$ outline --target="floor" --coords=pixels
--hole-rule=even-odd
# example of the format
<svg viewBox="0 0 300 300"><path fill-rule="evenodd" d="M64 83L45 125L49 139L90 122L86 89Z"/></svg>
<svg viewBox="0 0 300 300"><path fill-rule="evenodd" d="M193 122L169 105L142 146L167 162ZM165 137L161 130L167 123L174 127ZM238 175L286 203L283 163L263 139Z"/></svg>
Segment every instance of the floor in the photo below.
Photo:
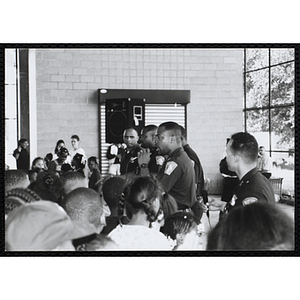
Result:
<svg viewBox="0 0 300 300"><path fill-rule="evenodd" d="M207 214L204 214L201 220L204 226L204 234L202 235L203 241L203 243L202 248L205 249L206 248L207 234L210 230L212 228L218 223L219 215L219 211L210 211L209 214L209 220L206 215ZM291 205L276 203L276 205L282 209L284 211L291 217L294 219L295 207ZM209 198L221 199L221 195L209 195Z"/></svg>

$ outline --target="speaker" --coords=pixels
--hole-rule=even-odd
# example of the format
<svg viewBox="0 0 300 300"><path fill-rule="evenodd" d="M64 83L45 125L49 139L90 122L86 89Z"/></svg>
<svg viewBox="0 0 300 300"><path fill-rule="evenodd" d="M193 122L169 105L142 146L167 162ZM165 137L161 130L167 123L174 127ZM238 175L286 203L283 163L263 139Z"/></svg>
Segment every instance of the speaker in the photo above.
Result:
<svg viewBox="0 0 300 300"><path fill-rule="evenodd" d="M123 133L126 128L131 127L135 128L140 135L141 130L145 125L145 99L122 98L124 99L106 99L105 107L106 113L106 143L123 143Z"/></svg>

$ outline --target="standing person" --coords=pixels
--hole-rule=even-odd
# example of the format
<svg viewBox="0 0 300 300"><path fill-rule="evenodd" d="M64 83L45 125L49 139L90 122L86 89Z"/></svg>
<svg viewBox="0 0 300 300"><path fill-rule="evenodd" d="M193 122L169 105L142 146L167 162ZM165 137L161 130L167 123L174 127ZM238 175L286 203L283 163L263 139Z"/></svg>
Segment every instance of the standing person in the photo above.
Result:
<svg viewBox="0 0 300 300"><path fill-rule="evenodd" d="M196 202L195 179L195 174L192 162L182 147L181 130L178 124L174 122L164 122L158 128L156 138L156 143L159 154L167 157L160 171L157 175L157 177L165 191L175 198L177 202L179 210L187 210L191 211L191 209ZM147 166L150 160L150 153L144 150L139 153L139 163L141 168L142 175L147 173Z"/></svg>
<svg viewBox="0 0 300 300"><path fill-rule="evenodd" d="M228 165L226 159L226 154L225 156L220 162L219 166L221 175L223 176L223 189L222 193L221 200L225 202L229 202L232 199L233 193L235 189L239 182L239 180L236 173L228 169ZM227 145L230 140L230 138L228 138L226 144Z"/></svg>
<svg viewBox="0 0 300 300"><path fill-rule="evenodd" d="M150 153L150 160L148 166L149 170L151 174L157 174L160 169L161 168L164 161L165 160L163 156L159 155L155 144L155 138L158 126L154 125L147 125L142 129L141 134L140 140L141 144L141 147L145 149L149 149Z"/></svg>
<svg viewBox="0 0 300 300"><path fill-rule="evenodd" d="M119 144L112 144L108 147L106 155L107 158L109 163L109 167L108 174L111 175L115 176L117 175L121 175L120 170L120 163L122 155L126 146L125 144Z"/></svg>
<svg viewBox="0 0 300 300"><path fill-rule="evenodd" d="M27 140L28 139L23 138L18 141L18 145L17 149L14 150L13 155L15 157L17 165L17 169L29 170L30 166L29 154L26 148L27 148L29 144Z"/></svg>
<svg viewBox="0 0 300 300"><path fill-rule="evenodd" d="M93 156L92 156L88 158L88 166L91 172L91 176L89 178L89 188L90 188L100 193L101 191L101 174L99 168L99 160L97 157Z"/></svg>
<svg viewBox="0 0 300 300"><path fill-rule="evenodd" d="M264 146L260 146L259 149L257 165L258 170L267 178L270 178L272 174L271 173L271 161L269 155L265 152L265 148Z"/></svg>
<svg viewBox="0 0 300 300"><path fill-rule="evenodd" d="M257 168L258 148L258 144L255 138L250 133L240 132L232 135L230 140L226 148L226 162L227 160L229 170L234 171L237 175L239 179L239 183L230 202L227 203L213 199L209 202L209 206L216 206L223 211L227 211L230 212L234 207L245 206L258 201L263 201L271 203L275 203L274 192L270 183L269 180L260 173Z"/></svg>
<svg viewBox="0 0 300 300"><path fill-rule="evenodd" d="M78 135L72 135L71 138L71 144L73 149L70 151L70 155L71 165L73 160L73 159L76 154L80 154L82 155L81 159L82 159L80 163L85 165L86 163L86 155L84 149L83 149L79 147L80 141L80 139ZM87 168L84 167L83 170L85 177L88 177L88 172Z"/></svg>
<svg viewBox="0 0 300 300"><path fill-rule="evenodd" d="M49 163L48 170L52 170L58 172L60 175L62 171L62 165L65 164L66 164L66 160L69 155L69 153L67 149L63 147L62 148L61 147L57 153L58 158L54 160L53 160Z"/></svg>
<svg viewBox="0 0 300 300"><path fill-rule="evenodd" d="M125 151L124 151L122 155L121 162L120 171L121 175L126 175L129 173L133 173L137 171L138 169L138 160L137 162L138 153L141 149L141 148L138 143L139 137L137 130L135 128L131 127L132 128L125 129L123 135L123 140L127 147Z"/></svg>

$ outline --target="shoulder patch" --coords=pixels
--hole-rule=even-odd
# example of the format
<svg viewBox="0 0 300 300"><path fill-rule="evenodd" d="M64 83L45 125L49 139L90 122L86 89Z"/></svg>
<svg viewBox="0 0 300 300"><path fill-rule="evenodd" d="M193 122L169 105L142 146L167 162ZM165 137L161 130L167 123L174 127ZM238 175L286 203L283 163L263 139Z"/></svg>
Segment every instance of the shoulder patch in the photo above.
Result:
<svg viewBox="0 0 300 300"><path fill-rule="evenodd" d="M249 197L245 198L242 202L242 205L245 206L255 202L258 202L258 199L255 197Z"/></svg>
<svg viewBox="0 0 300 300"><path fill-rule="evenodd" d="M171 175L171 173L175 170L178 165L177 163L173 161L168 161L170 162L167 162L165 169L164 174Z"/></svg>

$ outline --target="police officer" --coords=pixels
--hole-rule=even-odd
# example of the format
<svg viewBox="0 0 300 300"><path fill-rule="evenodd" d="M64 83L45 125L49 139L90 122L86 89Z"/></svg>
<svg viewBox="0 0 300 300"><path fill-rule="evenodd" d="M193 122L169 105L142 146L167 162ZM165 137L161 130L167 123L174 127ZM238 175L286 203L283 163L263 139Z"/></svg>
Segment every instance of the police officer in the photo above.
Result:
<svg viewBox="0 0 300 300"><path fill-rule="evenodd" d="M244 206L259 201L264 201L270 203L275 203L274 192L270 183L269 180L260 173L257 168L258 144L255 138L250 133L239 132L231 136L231 138L226 147L226 159L229 170L235 172L239 179L239 183L230 202L218 201L215 198L209 201L210 210L214 210L216 208L230 212L233 207Z"/></svg>
<svg viewBox="0 0 300 300"><path fill-rule="evenodd" d="M149 148L150 152L150 160L148 164L148 167L151 174L157 174L160 169L161 168L164 161L164 157L158 154L157 148L155 144L155 138L158 126L154 125L147 125L142 129L141 134L140 140L141 146L144 150L145 149Z"/></svg>
<svg viewBox="0 0 300 300"><path fill-rule="evenodd" d="M125 151L122 153L120 171L121 175L126 175L129 173L135 173L138 167L137 159L138 153L141 149L141 148L138 143L139 137L138 133L136 129L131 127L124 130L123 136L123 140L127 147Z"/></svg>
<svg viewBox="0 0 300 300"><path fill-rule="evenodd" d="M157 179L159 180L166 192L167 192L174 197L178 205L178 210L190 210L196 202L195 181L195 175L192 162L185 152L182 147L181 132L179 125L174 122L164 122L158 128L156 138L156 144L158 151L158 153L166 157L166 159L161 169L157 175ZM150 153L149 148L140 152L139 157L139 162L141 169L141 175L147 175L144 171L147 167L147 165L150 160ZM148 155L148 161L147 158L147 153Z"/></svg>

